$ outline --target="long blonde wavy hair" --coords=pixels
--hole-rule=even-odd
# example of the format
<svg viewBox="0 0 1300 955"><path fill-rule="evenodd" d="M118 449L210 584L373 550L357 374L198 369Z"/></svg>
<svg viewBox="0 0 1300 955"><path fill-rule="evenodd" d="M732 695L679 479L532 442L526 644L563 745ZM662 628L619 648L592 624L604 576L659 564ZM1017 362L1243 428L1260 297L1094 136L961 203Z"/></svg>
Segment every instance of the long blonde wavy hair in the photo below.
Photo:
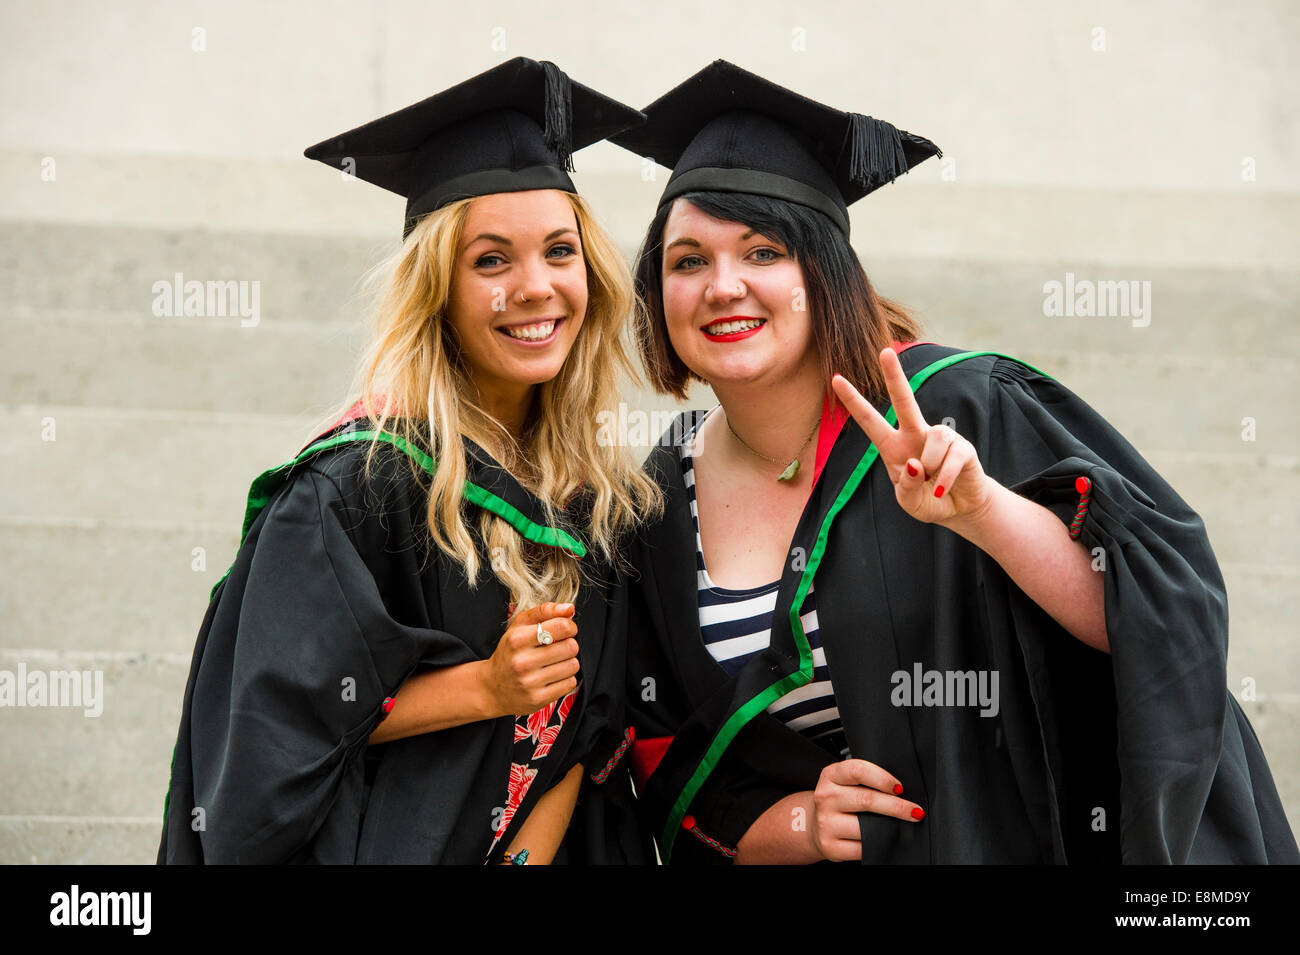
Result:
<svg viewBox="0 0 1300 955"><path fill-rule="evenodd" d="M622 337L633 303L631 272L616 247L579 196L565 192L576 216L587 274L588 304L583 324L557 377L537 386L533 410L520 443L482 406L446 313L462 231L472 199L456 201L423 217L400 248L369 271L363 283L371 299L369 340L346 399L329 417L331 423L360 401L379 431L391 431L417 446L430 449L437 464L432 480L412 461L412 473L428 490L428 530L433 543L462 566L471 587L477 586L483 562L468 520L462 491L468 474L463 435L484 448L542 503L549 522L580 490L590 498L590 523L582 531L588 550L608 562L620 563L619 541L635 524L662 512L662 494L619 442L597 441L596 412L617 407L619 371L635 382L638 377ZM515 612L549 601L573 602L583 577L579 560L560 548L530 543L505 521L483 509L477 520L478 537L489 556L490 569L510 593ZM373 439L364 460L367 479L380 439Z"/></svg>

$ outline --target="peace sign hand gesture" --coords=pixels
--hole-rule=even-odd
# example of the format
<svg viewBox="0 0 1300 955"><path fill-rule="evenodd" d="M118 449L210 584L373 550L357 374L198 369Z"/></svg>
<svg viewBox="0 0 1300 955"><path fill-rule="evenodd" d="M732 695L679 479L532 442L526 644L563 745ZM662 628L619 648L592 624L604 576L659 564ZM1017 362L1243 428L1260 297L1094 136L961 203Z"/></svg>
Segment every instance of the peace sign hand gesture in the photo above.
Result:
<svg viewBox="0 0 1300 955"><path fill-rule="evenodd" d="M990 507L994 482L985 474L972 444L946 425L928 425L924 419L898 357L891 348L879 353L887 387L899 425L896 429L848 381L837 374L832 381L836 395L876 447L882 464L886 467L900 506L911 516L920 521L948 526L963 523L976 523Z"/></svg>

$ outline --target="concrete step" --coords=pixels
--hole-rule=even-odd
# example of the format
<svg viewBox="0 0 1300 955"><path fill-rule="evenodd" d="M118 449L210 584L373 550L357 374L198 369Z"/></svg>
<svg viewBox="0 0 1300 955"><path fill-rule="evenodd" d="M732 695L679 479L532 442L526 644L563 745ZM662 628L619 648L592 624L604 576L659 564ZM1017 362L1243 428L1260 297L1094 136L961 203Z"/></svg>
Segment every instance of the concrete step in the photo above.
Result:
<svg viewBox="0 0 1300 955"><path fill-rule="evenodd" d="M243 328L235 318L183 324L120 313L9 310L0 314L0 323L10 343L5 359L10 368L0 399L12 404L49 404L98 408L161 408L180 411L258 412L284 415L315 414L340 399L349 382L363 342L363 331L357 323L269 320L256 328ZM1287 357L1282 349L1264 356L1075 351L987 346L1015 356L1053 376L1093 406L1140 449L1174 446L1217 452L1300 454L1300 438L1286 417L1300 368L1300 358ZM672 403L639 390L626 392L629 406L669 408ZM1243 420L1254 419L1254 441L1243 441ZM964 337L952 340L961 347L986 348Z"/></svg>
<svg viewBox="0 0 1300 955"><path fill-rule="evenodd" d="M1300 282L1294 259L1285 267L1216 267L1125 264L1084 255L988 262L973 254L957 257L937 249L929 255L868 255L863 259L877 292L917 310L934 339L968 347L995 347L1013 354L1029 350L1191 355L1220 355L1300 357L1300 341L1293 332ZM259 327L274 320L358 322L360 281L367 269L395 247L395 241L250 232L184 231L124 226L72 225L16 220L0 231L0 303L39 315L50 311L123 313L143 319L154 318L155 282L173 284L178 272L184 280L258 282ZM1044 314L1044 283L1065 281L1069 272L1076 280L1150 282L1149 325L1135 328L1136 317L1050 317ZM158 317L155 325L188 327L218 320L214 317ZM76 270L55 269L49 264L71 258L82 265Z"/></svg>
<svg viewBox="0 0 1300 955"><path fill-rule="evenodd" d="M1250 701L1241 699L1239 687L1233 686L1233 690L1258 737L1267 760L1286 815L1293 833L1300 834L1300 694L1283 695Z"/></svg>
<svg viewBox="0 0 1300 955"><path fill-rule="evenodd" d="M396 246L396 238L386 243L373 240L241 232L180 231L112 225L56 225L42 222L10 221L0 233L0 303L32 310L90 310L154 318L158 327L198 325L221 316L204 301L204 317L184 316L181 308L155 313L155 282L175 287L178 272L183 282L245 282L249 306L256 281L256 328L278 319L322 321L351 320L355 316L359 281L367 269ZM77 262L72 270L55 263Z"/></svg>
<svg viewBox="0 0 1300 955"><path fill-rule="evenodd" d="M170 777L170 759L188 665L163 659L56 659L52 654L41 660L27 660L28 668L94 668L103 672L105 706L100 717L85 717L76 709L16 708L2 713L7 737L24 739L24 745L0 747L0 778L25 780L22 786L8 787L0 817L0 863L25 862L35 855L39 861L151 862L159 838L163 799ZM1300 820L1300 695L1271 697L1261 692L1257 700L1241 702L1261 741L1290 820ZM1 652L0 665L15 669L15 653Z"/></svg>
<svg viewBox="0 0 1300 955"><path fill-rule="evenodd" d="M0 816L0 864L151 865L155 863L161 834L161 814L158 819L149 818L33 815L29 816Z"/></svg>
<svg viewBox="0 0 1300 955"><path fill-rule="evenodd" d="M39 647L50 650L95 651L151 655L175 653L187 656L191 652L212 588L232 563L239 541L240 525L171 525L154 522L83 522L9 521L0 523L6 545L0 552L0 647Z"/></svg>
<svg viewBox="0 0 1300 955"><path fill-rule="evenodd" d="M158 408L176 411L258 412L276 414L314 414L343 398L363 343L360 324L268 320L257 327L241 327L235 318L198 321L144 318L122 313L102 314L60 312L14 317L12 311L0 321L10 343L5 361L12 369L3 382L5 402L23 404L51 404L97 408Z"/></svg>
<svg viewBox="0 0 1300 955"><path fill-rule="evenodd" d="M1239 696L1243 691L1243 680L1250 679L1258 692L1275 697L1287 694L1300 695L1296 674L1300 673L1300 641L1297 637L1297 623L1300 619L1300 566L1272 567L1253 564L1226 563L1220 565L1228 595L1229 624L1228 685ZM1300 750L1293 754L1300 763Z"/></svg>
<svg viewBox="0 0 1300 955"><path fill-rule="evenodd" d="M1300 458L1280 455L1216 454L1193 451L1152 451L1143 456L1203 520L1217 560L1275 566L1300 564L1300 544L1294 529L1300 525L1300 510L1289 502L1300 479Z"/></svg>
<svg viewBox="0 0 1300 955"><path fill-rule="evenodd" d="M19 815L155 817L160 825L170 775L170 765L189 667L189 655L98 654L72 651L65 653L19 648L0 650L0 667L16 673L21 662L29 674L35 670L90 673L93 687L103 686L98 715L88 715L85 706L5 707L0 713L6 745L0 748L0 777L10 781L4 787L0 814Z"/></svg>
<svg viewBox="0 0 1300 955"><path fill-rule="evenodd" d="M238 527L101 522L55 524L37 521L4 521L0 530L9 545L0 551L0 647L39 647L49 650L157 655L174 653L188 659L213 586L229 566L237 549ZM1299 689L1287 675L1300 672L1300 641L1295 640L1295 621L1300 618L1300 566L1266 566L1228 562L1220 564L1229 596L1230 628L1229 683L1236 689L1245 675L1253 677L1259 687L1273 693ZM193 548L203 547L204 569L194 569Z"/></svg>
<svg viewBox="0 0 1300 955"><path fill-rule="evenodd" d="M1120 355L1268 358L1300 358L1300 337L1294 332L1300 300L1300 272L1285 270L1151 267L1096 264L1085 259L998 263L935 258L930 260L887 258L865 260L865 266L878 294L897 301L918 313L928 332L925 338L962 347L992 349L1012 354L1077 352ZM1053 281L1065 284L1067 273L1073 273L1076 281L1150 281L1150 323L1140 328L1136 316L1045 316L1043 284Z"/></svg>
<svg viewBox="0 0 1300 955"><path fill-rule="evenodd" d="M853 245L872 263L883 257L909 257L926 262L953 257L1012 263L1043 261L1220 269L1293 269L1300 258L1300 201L1283 178L1220 188L1172 188L1165 168L1158 188L1078 187L1079 177L1066 176L1071 186L981 182L961 176L957 181L940 181L940 167L929 162L851 209ZM15 222L45 221L80 230L105 226L357 238L396 243L403 206L400 197L341 177L300 156L296 146L287 160L83 152L59 149L57 188L38 179L48 147L0 150L0 217ZM583 152L575 185L626 253L638 246L655 210L668 173L660 168L654 181L643 181L641 159L610 145L598 144Z"/></svg>
<svg viewBox="0 0 1300 955"><path fill-rule="evenodd" d="M8 465L2 480L6 499L0 503L0 517L76 520L162 521L173 524L206 523L240 530L249 485L256 475L287 460L311 438L311 420L306 417L250 416L237 414L25 406L9 412L0 424ZM55 441L41 440L46 421L53 425Z"/></svg>
<svg viewBox="0 0 1300 955"><path fill-rule="evenodd" d="M1084 400L1143 453L1174 447L1200 452L1248 457L1268 454L1291 457L1300 453L1300 434L1292 427L1287 410L1295 397L1300 360L1273 353L1263 356L1095 353L1022 350L1010 353L1047 373Z"/></svg>
<svg viewBox="0 0 1300 955"><path fill-rule="evenodd" d="M250 416L212 413L18 406L0 421L0 433L10 466L1 486L0 518L70 520L157 521L174 524L200 523L240 528L248 484L261 471L284 462L310 438L312 420L304 417ZM1284 565L1300 564L1300 539L1292 532L1300 523L1300 458L1243 451L1235 453L1152 450L1144 456L1205 520L1219 560ZM43 420L54 421L56 441L42 441Z"/></svg>

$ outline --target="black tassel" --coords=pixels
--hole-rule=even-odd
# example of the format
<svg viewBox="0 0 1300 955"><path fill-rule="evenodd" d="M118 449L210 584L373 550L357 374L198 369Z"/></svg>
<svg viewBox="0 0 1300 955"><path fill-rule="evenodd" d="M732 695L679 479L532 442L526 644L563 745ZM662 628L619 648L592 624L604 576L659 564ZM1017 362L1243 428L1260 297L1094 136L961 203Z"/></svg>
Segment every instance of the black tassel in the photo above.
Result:
<svg viewBox="0 0 1300 955"><path fill-rule="evenodd" d="M574 171L571 155L572 150L571 129L572 104L571 99L571 81L553 62L541 61L545 77L544 110L545 119L543 132L545 145L556 153L558 164L568 172Z"/></svg>
<svg viewBox="0 0 1300 955"><path fill-rule="evenodd" d="M899 130L891 124L865 115L849 112L849 140L850 160L849 177L851 181L865 188L871 189L892 181L909 170Z"/></svg>

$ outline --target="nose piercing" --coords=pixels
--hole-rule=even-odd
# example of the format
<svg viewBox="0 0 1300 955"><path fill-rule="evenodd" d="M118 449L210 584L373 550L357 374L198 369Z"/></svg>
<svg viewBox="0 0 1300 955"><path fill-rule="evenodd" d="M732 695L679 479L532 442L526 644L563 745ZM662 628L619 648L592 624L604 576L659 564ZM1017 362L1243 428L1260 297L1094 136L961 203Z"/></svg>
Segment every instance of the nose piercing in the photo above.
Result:
<svg viewBox="0 0 1300 955"><path fill-rule="evenodd" d="M528 300L524 295L522 291L518 295L520 304L526 304Z"/></svg>

